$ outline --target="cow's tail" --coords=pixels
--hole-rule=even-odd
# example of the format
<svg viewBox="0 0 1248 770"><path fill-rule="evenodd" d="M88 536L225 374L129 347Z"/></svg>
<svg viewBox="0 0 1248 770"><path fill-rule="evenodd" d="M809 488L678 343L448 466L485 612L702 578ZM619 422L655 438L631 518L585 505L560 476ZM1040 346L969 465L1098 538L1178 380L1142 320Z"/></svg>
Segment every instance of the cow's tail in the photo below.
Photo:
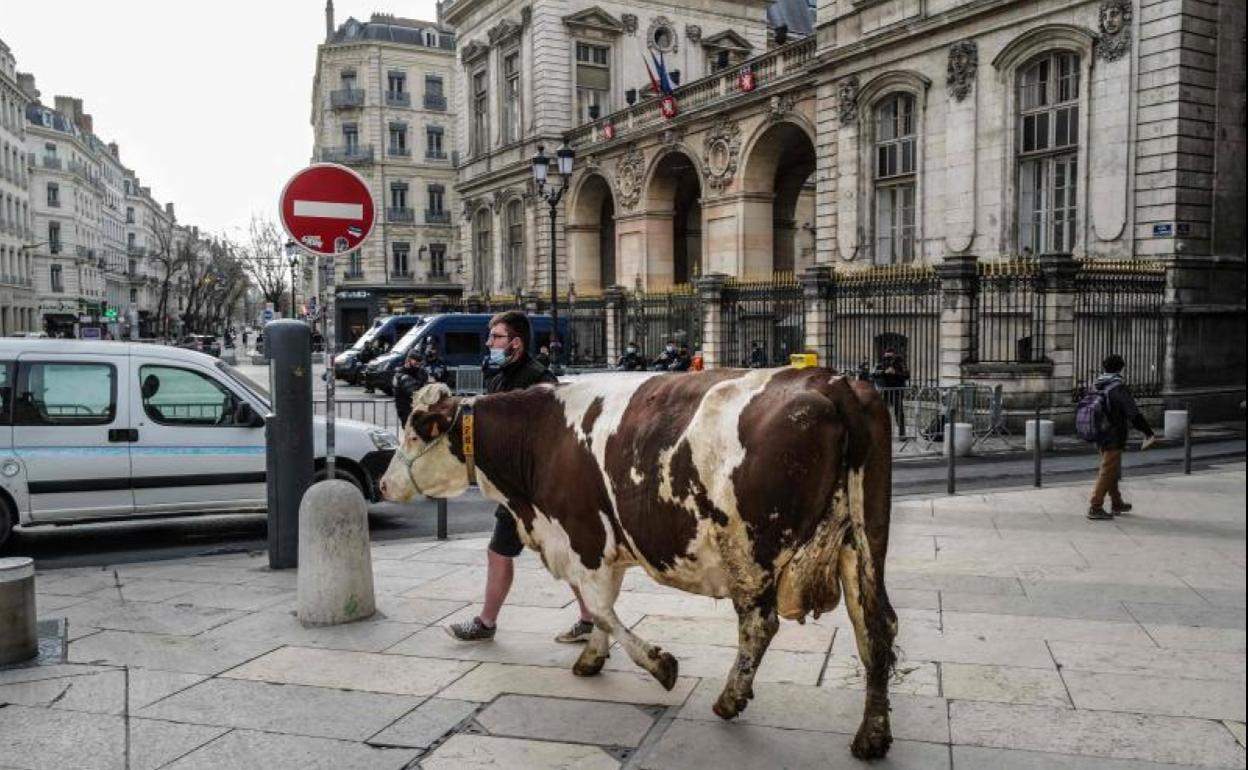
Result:
<svg viewBox="0 0 1248 770"><path fill-rule="evenodd" d="M894 643L897 632L897 617L888 597L885 582L885 566L888 544L891 509L891 425L887 409L875 388L863 381L848 385L849 397L845 402L846 445L843 458L851 521L851 534L846 544L856 551L857 580L872 669L890 677L897 660L897 653Z"/></svg>

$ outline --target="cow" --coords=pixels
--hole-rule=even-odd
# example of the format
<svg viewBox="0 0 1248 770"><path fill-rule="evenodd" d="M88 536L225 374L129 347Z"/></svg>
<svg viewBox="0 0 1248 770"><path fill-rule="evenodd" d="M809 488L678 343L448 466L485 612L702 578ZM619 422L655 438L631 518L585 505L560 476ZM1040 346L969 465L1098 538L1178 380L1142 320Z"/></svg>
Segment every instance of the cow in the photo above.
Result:
<svg viewBox="0 0 1248 770"><path fill-rule="evenodd" d="M576 586L593 616L595 628L572 672L589 677L601 671L613 636L633 661L670 690L678 680L676 658L633 633L613 610L627 568L640 565L659 584L734 602L739 624L738 654L712 711L725 720L737 716L753 696L752 682L781 618L800 621L832 610L843 595L867 678L864 716L850 749L859 758L882 758L891 746L887 684L895 661L896 616L885 591L884 572L889 530L891 482L890 424L885 406L873 387L819 368L719 369L676 375L620 374L473 398L455 398L444 384L428 385L418 393L398 449L380 484L388 500L458 496L475 480L483 494L514 514L523 541L539 553L549 573Z"/></svg>

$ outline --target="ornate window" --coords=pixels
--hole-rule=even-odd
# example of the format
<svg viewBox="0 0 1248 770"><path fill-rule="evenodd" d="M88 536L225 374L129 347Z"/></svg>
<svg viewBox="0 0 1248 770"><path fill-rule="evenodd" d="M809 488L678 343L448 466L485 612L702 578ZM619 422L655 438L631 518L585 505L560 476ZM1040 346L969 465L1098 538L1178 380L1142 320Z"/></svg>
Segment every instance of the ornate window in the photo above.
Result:
<svg viewBox="0 0 1248 770"><path fill-rule="evenodd" d="M491 220L491 213L483 207L475 214L473 233L474 231L473 256L474 263L473 278L473 289L479 291L487 291L492 288Z"/></svg>
<svg viewBox="0 0 1248 770"><path fill-rule="evenodd" d="M913 261L915 253L916 174L917 164L917 122L915 97L908 93L893 93L877 104L874 115L874 194L876 223L875 262L886 264Z"/></svg>
<svg viewBox="0 0 1248 770"><path fill-rule="evenodd" d="M474 155L484 153L488 148L488 76L486 70L479 70L471 76L472 98L472 106L471 149Z"/></svg>
<svg viewBox="0 0 1248 770"><path fill-rule="evenodd" d="M611 75L610 66L610 47L577 42L576 47L576 122L581 123L593 120L609 111Z"/></svg>
<svg viewBox="0 0 1248 770"><path fill-rule="evenodd" d="M1073 250L1076 233L1080 68L1079 55L1067 52L1056 52L1041 56L1023 67L1017 77L1018 99L1017 161L1018 165L1018 240L1020 252L1033 254L1051 252L1068 253Z"/></svg>
<svg viewBox="0 0 1248 770"><path fill-rule="evenodd" d="M505 289L514 289L522 288L524 258L524 214L522 202L518 199L514 199L507 204L506 213L507 235L507 259L505 279Z"/></svg>

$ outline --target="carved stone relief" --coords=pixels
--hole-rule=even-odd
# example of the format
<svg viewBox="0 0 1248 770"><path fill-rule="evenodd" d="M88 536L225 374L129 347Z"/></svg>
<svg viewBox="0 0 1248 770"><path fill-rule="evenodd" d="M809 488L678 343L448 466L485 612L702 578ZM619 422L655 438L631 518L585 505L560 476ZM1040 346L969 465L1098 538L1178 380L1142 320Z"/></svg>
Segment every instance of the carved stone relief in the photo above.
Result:
<svg viewBox="0 0 1248 770"><path fill-rule="evenodd" d="M700 43L702 36L702 29L700 25L688 24L690 25L686 25L686 36L692 43L696 44Z"/></svg>
<svg viewBox="0 0 1248 770"><path fill-rule="evenodd" d="M659 15L651 20L646 35L646 46L666 53L675 53L678 48L678 38L675 27L667 17Z"/></svg>
<svg viewBox="0 0 1248 770"><path fill-rule="evenodd" d="M620 204L623 209L628 210L635 208L640 199L645 160L642 150L634 144L629 147L616 163L615 180Z"/></svg>
<svg viewBox="0 0 1248 770"><path fill-rule="evenodd" d="M626 13L621 15L621 21L626 33L631 35L636 33L638 26L638 18L636 14Z"/></svg>
<svg viewBox="0 0 1248 770"><path fill-rule="evenodd" d="M975 81L977 71L978 59L977 45L974 41L964 40L953 44L949 50L947 70L947 86L950 93L956 101L962 102L969 94Z"/></svg>
<svg viewBox="0 0 1248 770"><path fill-rule="evenodd" d="M782 120L786 117L794 110L796 102L795 95L790 93L770 97L768 111L769 119L774 122Z"/></svg>
<svg viewBox="0 0 1248 770"><path fill-rule="evenodd" d="M722 191L731 183L738 167L741 145L741 130L738 123L725 117L716 121L704 139L703 170L707 185L717 191Z"/></svg>
<svg viewBox="0 0 1248 770"><path fill-rule="evenodd" d="M1099 11L1099 33L1096 43L1096 55L1103 60L1112 62L1121 58L1129 52L1131 45L1130 23L1133 13L1130 0L1102 0Z"/></svg>
<svg viewBox="0 0 1248 770"><path fill-rule="evenodd" d="M841 125L846 126L853 124L857 118L857 95L859 87L859 79L855 74L841 80L838 85L838 112Z"/></svg>

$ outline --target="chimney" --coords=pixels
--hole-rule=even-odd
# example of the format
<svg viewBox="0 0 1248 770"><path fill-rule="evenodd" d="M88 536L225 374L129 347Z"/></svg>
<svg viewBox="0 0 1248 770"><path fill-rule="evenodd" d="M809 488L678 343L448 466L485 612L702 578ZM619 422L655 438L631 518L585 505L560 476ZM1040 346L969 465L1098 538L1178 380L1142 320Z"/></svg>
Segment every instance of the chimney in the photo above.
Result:
<svg viewBox="0 0 1248 770"><path fill-rule="evenodd" d="M80 129L89 134L93 134L93 119L92 115L84 113L80 115L79 122Z"/></svg>
<svg viewBox="0 0 1248 770"><path fill-rule="evenodd" d="M165 209L167 216L171 219L176 219L174 207L174 202L167 202L165 205Z"/></svg>
<svg viewBox="0 0 1248 770"><path fill-rule="evenodd" d="M77 113L75 109L75 100L71 97L58 95L54 97L54 109L67 117L71 123L77 124Z"/></svg>
<svg viewBox="0 0 1248 770"><path fill-rule="evenodd" d="M327 0L327 4L325 9L326 29L326 41L328 42L332 40L334 32L334 13L333 0Z"/></svg>
<svg viewBox="0 0 1248 770"><path fill-rule="evenodd" d="M19 72L17 76L19 87L31 101L38 102L40 95L40 91L36 88L35 77L32 73L23 73Z"/></svg>
<svg viewBox="0 0 1248 770"><path fill-rule="evenodd" d="M119 145L115 142L110 142L108 145L108 149L111 156L115 159L119 161Z"/></svg>

